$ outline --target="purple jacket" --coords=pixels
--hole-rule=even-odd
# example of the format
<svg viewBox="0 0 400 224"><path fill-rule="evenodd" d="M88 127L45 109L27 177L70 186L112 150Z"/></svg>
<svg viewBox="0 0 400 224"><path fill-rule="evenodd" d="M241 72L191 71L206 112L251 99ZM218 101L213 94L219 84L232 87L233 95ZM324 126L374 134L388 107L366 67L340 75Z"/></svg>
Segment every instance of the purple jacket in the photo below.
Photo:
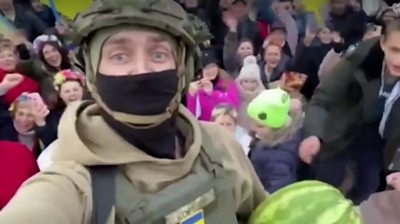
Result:
<svg viewBox="0 0 400 224"><path fill-rule="evenodd" d="M195 115L197 110L200 109L200 115L199 120L207 121L211 121L212 110L219 104L229 104L237 109L240 104L240 95L236 83L232 81L232 82L228 87L226 91L222 91L222 81L219 81L211 94L208 94L201 89L197 94L193 96L187 93L187 106L190 111ZM200 108L197 108L198 103L197 102L197 97L200 104Z"/></svg>

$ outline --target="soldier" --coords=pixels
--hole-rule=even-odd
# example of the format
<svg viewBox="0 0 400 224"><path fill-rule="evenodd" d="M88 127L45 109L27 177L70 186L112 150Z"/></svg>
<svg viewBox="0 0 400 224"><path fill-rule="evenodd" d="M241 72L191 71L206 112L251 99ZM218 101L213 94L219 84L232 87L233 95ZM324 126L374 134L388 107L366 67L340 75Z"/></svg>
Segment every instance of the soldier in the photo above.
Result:
<svg viewBox="0 0 400 224"><path fill-rule="evenodd" d="M76 41L81 47L77 60L87 75L87 83L96 102L85 102L69 107L60 122L58 139L52 157L54 164L27 182L8 205L0 214L0 224L28 223L86 224L91 223L105 224L120 223L230 223L246 222L254 208L265 198L266 194L247 158L234 138L217 125L199 122L179 103L185 88L192 79L199 58L198 44L207 38L205 27L190 16L173 0L103 0L94 2L91 8L77 16L74 29L77 34Z"/></svg>

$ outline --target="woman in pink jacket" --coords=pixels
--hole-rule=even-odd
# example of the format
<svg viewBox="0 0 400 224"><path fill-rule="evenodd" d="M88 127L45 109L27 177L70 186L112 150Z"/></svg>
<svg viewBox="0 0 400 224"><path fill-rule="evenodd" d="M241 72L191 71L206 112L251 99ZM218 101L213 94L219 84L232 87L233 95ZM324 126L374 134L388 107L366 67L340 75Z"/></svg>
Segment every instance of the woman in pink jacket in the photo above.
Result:
<svg viewBox="0 0 400 224"><path fill-rule="evenodd" d="M214 107L220 104L228 104L237 109L240 103L240 97L238 89L235 82L230 77L228 73L220 68L219 67L214 56L211 52L205 52L203 55L203 65L202 76L200 80L191 83L187 96L187 108L200 120L207 121L211 121L211 114Z"/></svg>

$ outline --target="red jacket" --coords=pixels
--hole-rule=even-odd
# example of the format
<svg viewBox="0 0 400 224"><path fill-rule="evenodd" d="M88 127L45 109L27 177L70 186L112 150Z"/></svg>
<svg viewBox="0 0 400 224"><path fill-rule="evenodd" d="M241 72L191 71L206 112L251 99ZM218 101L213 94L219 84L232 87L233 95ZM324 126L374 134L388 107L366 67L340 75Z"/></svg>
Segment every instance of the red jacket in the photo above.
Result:
<svg viewBox="0 0 400 224"><path fill-rule="evenodd" d="M7 105L11 105L23 92L39 92L39 84L35 81L31 79L28 77L24 76L24 78L22 82L13 88L8 91L3 97L4 101ZM3 80L6 75L6 74L10 73L0 68L0 82Z"/></svg>
<svg viewBox="0 0 400 224"><path fill-rule="evenodd" d="M39 170L37 163L34 156L31 152L26 146L19 143L4 141L0 141L0 207L0 211L7 204L17 191L23 182L38 172Z"/></svg>

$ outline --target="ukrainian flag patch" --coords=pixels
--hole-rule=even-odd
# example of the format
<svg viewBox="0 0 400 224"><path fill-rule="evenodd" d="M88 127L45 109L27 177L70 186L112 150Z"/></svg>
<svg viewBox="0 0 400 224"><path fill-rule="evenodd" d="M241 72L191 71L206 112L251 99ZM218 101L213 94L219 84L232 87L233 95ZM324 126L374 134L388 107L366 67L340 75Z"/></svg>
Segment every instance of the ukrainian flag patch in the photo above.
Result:
<svg viewBox="0 0 400 224"><path fill-rule="evenodd" d="M205 224L204 213L204 211L202 210L196 211L198 212L193 213L183 220L180 224Z"/></svg>

